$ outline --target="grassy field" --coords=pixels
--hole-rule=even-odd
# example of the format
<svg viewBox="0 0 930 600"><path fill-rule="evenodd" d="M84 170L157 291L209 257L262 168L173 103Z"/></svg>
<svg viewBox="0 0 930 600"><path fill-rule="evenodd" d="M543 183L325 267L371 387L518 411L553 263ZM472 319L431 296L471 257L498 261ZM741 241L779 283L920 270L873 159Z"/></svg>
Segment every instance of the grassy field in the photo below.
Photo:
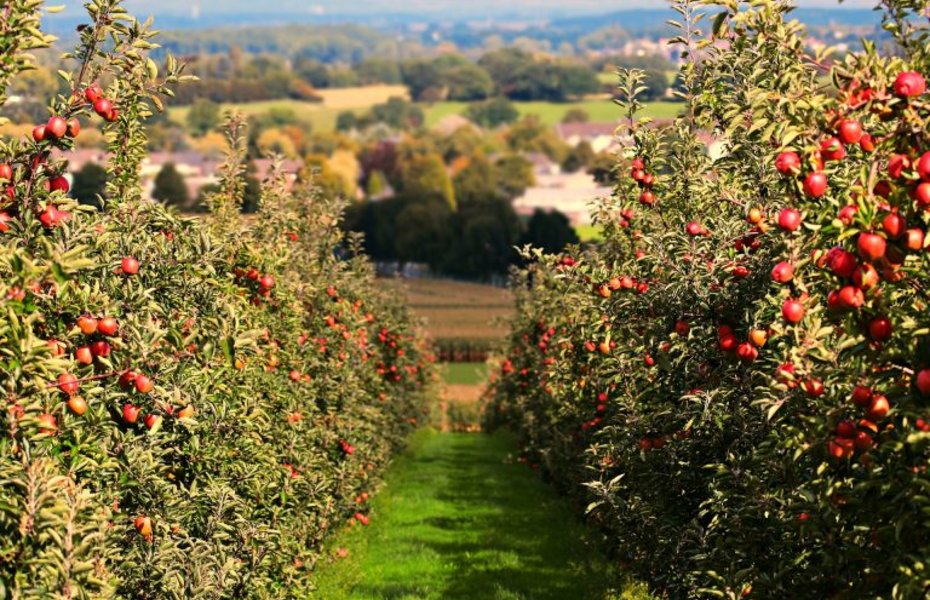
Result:
<svg viewBox="0 0 930 600"><path fill-rule="evenodd" d="M401 85L373 85L371 86L325 90L319 90L318 94L323 98L323 103L317 103L294 100L278 100L236 104L223 104L223 110L236 109L247 115L266 113L273 109L283 109L292 110L300 121L310 124L314 131L334 131L337 115L344 110L363 111L378 103L382 103L395 96L407 98L409 95L406 87ZM170 109L170 118L176 122L183 124L186 120L189 107L176 107Z"/></svg>
<svg viewBox="0 0 930 600"><path fill-rule="evenodd" d="M547 125L554 125L560 123L566 112L574 108L584 109L588 114L591 122L611 122L620 120L623 116L621 108L608 99L592 99L578 102L562 103L538 102L518 102L514 103L521 116L536 115ZM433 126L447 116L455 114L463 114L467 107L467 103L457 102L442 102L426 107L426 121L428 126ZM674 118L680 112L682 104L673 102L653 102L646 105L641 115L647 117L666 119Z"/></svg>
<svg viewBox="0 0 930 600"><path fill-rule="evenodd" d="M472 386L480 386L487 380L488 374L488 368L486 363L447 363L442 366L442 375L444 383L449 385Z"/></svg>
<svg viewBox="0 0 930 600"><path fill-rule="evenodd" d="M223 105L222 110L236 109L247 115L266 113L273 109L284 109L293 111L299 120L309 125L313 131L325 132L334 130L338 114L348 109L360 113L395 96L409 97L406 86L392 85L375 85L371 86L318 91L324 102L316 103L293 100L279 100ZM515 102L521 116L532 114L539 116L545 124L553 125L561 121L566 112L573 108L581 108L588 112L591 122L611 122L622 118L621 110L607 98L568 103L528 102ZM422 105L425 113L427 126L432 127L445 117L464 113L468 103L460 102L441 102L429 105ZM648 103L642 115L657 118L673 118L679 111L682 105L668 102ZM169 108L169 117L180 125L185 123L189 107Z"/></svg>
<svg viewBox="0 0 930 600"><path fill-rule="evenodd" d="M400 280L381 279L382 283L405 294L414 314L425 321L428 335L433 339L495 340L505 335L508 329L502 321L513 314L513 300L508 290L490 286L444 280L428 280L422 279Z"/></svg>
<svg viewBox="0 0 930 600"><path fill-rule="evenodd" d="M514 442L504 435L442 434L423 430L415 438L410 451L393 465L388 474L385 489L375 496L370 510L371 526L353 528L334 539L320 569L316 598L323 600L562 600L573 598L592 600L649 598L640 589L630 588L621 594L608 579L617 569L595 548L584 541L585 528L574 516L570 507L539 480L530 469L513 461ZM340 547L349 555L340 561L334 557Z"/></svg>

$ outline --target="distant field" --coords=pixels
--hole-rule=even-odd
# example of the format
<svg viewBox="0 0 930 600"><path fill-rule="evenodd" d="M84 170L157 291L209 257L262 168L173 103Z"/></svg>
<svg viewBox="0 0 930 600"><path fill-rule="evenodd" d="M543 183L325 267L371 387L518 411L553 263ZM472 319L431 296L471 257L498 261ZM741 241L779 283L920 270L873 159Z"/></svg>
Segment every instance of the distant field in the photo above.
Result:
<svg viewBox="0 0 930 600"><path fill-rule="evenodd" d="M335 129L336 119L339 113L346 110L364 111L376 104L382 103L395 96L407 98L409 95L406 87L399 85L374 85L370 86L325 90L319 90L318 94L323 98L323 103L317 103L294 100L278 100L236 104L224 104L221 109L226 110L234 108L246 115L266 113L273 109L288 109L293 111L300 120L311 125L314 131L331 131ZM183 124L186 120L189 107L176 107L170 109L170 118L176 122Z"/></svg>
<svg viewBox="0 0 930 600"><path fill-rule="evenodd" d="M447 363L441 368L443 380L447 385L464 386L479 386L486 382L488 375L488 368L486 363Z"/></svg>
<svg viewBox="0 0 930 600"><path fill-rule="evenodd" d="M534 102L518 102L514 103L521 116L536 115L547 125L554 125L560 122L568 111L575 108L584 109L588 114L591 122L610 122L620 120L623 116L621 108L608 99L594 99L568 103ZM467 103L459 102L441 102L426 107L426 122L428 126L433 126L447 116L461 114L467 109ZM646 105L641 116L654 118L669 119L676 117L681 110L682 104L671 102L653 102Z"/></svg>
<svg viewBox="0 0 930 600"><path fill-rule="evenodd" d="M236 109L247 115L266 113L273 109L293 110L299 120L310 125L313 131L325 132L334 130L338 114L348 109L360 113L395 96L408 97L406 86L392 85L369 86L318 91L324 102L316 103L293 100L278 100L236 104L223 104L222 110ZM580 108L586 111L593 122L611 122L622 118L622 110L607 98L567 103L532 102L516 102L515 105L522 116L533 114L538 116L546 125L554 125L560 122L568 110ZM463 114L468 106L465 102L441 102L429 105L423 103L427 126L432 127L447 116ZM648 103L642 115L657 118L675 118L682 105L670 102ZM188 106L169 108L169 117L177 123L184 124L189 110Z"/></svg>
<svg viewBox="0 0 930 600"><path fill-rule="evenodd" d="M384 285L390 286L405 294L414 313L426 321L427 332L432 339L497 340L507 333L507 325L494 321L507 318L513 314L513 299L508 290L484 285L441 280L413 280L381 279Z"/></svg>

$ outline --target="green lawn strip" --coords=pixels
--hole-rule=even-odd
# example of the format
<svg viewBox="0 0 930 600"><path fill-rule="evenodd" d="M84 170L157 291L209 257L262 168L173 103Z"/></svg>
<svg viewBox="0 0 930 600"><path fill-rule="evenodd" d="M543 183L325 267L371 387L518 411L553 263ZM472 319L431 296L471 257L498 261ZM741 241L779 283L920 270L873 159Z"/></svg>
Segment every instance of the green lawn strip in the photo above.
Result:
<svg viewBox="0 0 930 600"><path fill-rule="evenodd" d="M623 593L611 592L609 578L617 571L596 548L584 541L585 528L574 516L571 508L525 467L510 460L515 446L507 435L443 434L424 430L415 436L410 450L390 468L385 486L372 502L370 527L356 527L338 536L327 550L330 557L338 546L350 549L350 558L321 564L316 598L328 600L485 600L600 600L610 598L646 598L638 587Z"/></svg>
<svg viewBox="0 0 930 600"><path fill-rule="evenodd" d="M488 367L486 363L444 363L441 368L443 380L446 384L453 385L480 385L487 381L488 373Z"/></svg>
<svg viewBox="0 0 930 600"><path fill-rule="evenodd" d="M615 122L624 117L621 108L609 99L596 99L574 102L559 103L547 102L513 102L521 117L535 114L544 124L552 126L560 122L568 111L574 108L578 108L588 112L590 122ZM462 115L469 104L462 102L440 102L430 105L423 105L426 116L427 127L432 127L449 115ZM681 112L683 105L676 102L659 101L645 103L643 110L639 116L657 119L673 119Z"/></svg>

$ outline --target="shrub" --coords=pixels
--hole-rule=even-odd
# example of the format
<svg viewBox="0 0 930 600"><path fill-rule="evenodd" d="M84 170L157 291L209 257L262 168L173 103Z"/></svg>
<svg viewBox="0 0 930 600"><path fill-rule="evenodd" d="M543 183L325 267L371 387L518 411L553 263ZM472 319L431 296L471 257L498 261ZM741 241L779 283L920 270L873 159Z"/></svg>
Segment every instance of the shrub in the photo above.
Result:
<svg viewBox="0 0 930 600"><path fill-rule="evenodd" d="M668 597L923 598L930 587L927 462L930 452L926 242L930 140L924 78L930 71L926 30L916 26L918 2L886 1L885 28L895 36L899 51L883 57L870 42L832 66L805 53L802 27L786 20L787 5L776 0L740 4L720 1L711 39L698 36L697 2L678 1L682 31L677 41L688 60L680 76L685 115L664 131L643 127L635 121L643 73L625 72L621 87L635 147L625 156L615 196L594 213L607 238L597 250L544 257L517 277L519 312L492 391L491 420L521 433L525 460L586 501L590 517L637 576ZM726 143L721 157L712 159L699 139L701 131L713 132ZM834 90L822 85L829 70Z"/></svg>
<svg viewBox="0 0 930 600"><path fill-rule="evenodd" d="M81 30L76 72L65 77L69 93L50 102L51 119L31 137L0 142L0 175L8 180L0 231L0 290L5 314L0 323L1 382L5 395L0 432L0 593L3 597L306 598L322 540L360 508L356 502L422 415L419 391L428 376L420 342L414 338L404 309L373 290L371 269L339 233L340 205L316 193L311 181L290 185L278 168L262 191L260 207L248 228L238 215L244 192L245 133L240 119L232 119L228 131L231 146L221 189L208 197L212 215L194 222L142 197L138 172L147 150L143 122L184 77L182 67L169 58L163 73L145 54L154 46L149 29L127 15L119 0L97 0L87 6L93 24ZM69 151L79 133L71 120L97 113L110 149L104 207L99 211L68 198L64 163L53 150ZM0 90L30 64L26 50L49 43L39 32L38 2L17 0L8 3Z"/></svg>

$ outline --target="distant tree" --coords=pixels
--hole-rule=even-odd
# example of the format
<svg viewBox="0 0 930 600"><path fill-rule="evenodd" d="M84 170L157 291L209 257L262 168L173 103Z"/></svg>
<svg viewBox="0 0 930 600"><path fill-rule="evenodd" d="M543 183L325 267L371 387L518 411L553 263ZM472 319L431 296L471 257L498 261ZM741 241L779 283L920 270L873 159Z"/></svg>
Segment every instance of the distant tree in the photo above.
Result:
<svg viewBox="0 0 930 600"><path fill-rule="evenodd" d="M192 134L198 137L215 130L219 125L221 117L220 114L220 106L216 103L206 98L202 98L195 101L191 106L187 115L186 123L189 129Z"/></svg>
<svg viewBox="0 0 930 600"><path fill-rule="evenodd" d="M477 63L488 72L495 84L498 93L510 97L517 86L517 82L524 72L533 66L534 62L532 55L519 49L509 47L485 53Z"/></svg>
<svg viewBox="0 0 930 600"><path fill-rule="evenodd" d="M494 164L495 178L501 196L509 200L515 199L523 195L527 189L535 184L535 178L532 163L519 154L506 154L497 159Z"/></svg>
<svg viewBox="0 0 930 600"><path fill-rule="evenodd" d="M435 199L427 199L426 201L418 200L407 203L406 207L399 213L396 220L395 249L395 256L403 262L414 262L425 263L436 269L441 268L444 256L451 237L451 220L452 214L447 204Z"/></svg>
<svg viewBox="0 0 930 600"><path fill-rule="evenodd" d="M468 158L468 165L457 173L453 181L456 201L459 208L501 200L494 170L485 156L477 154Z"/></svg>
<svg viewBox="0 0 930 600"><path fill-rule="evenodd" d="M435 153L415 154L399 162L399 189L407 198L418 198L441 197L452 210L456 209L456 201L453 184L441 156Z"/></svg>
<svg viewBox="0 0 930 600"><path fill-rule="evenodd" d="M101 208L99 198L104 195L107 178L107 173L105 168L97 163L87 162L82 168L73 174L73 183L71 189L71 196L81 204L93 206L97 208Z"/></svg>
<svg viewBox="0 0 930 600"><path fill-rule="evenodd" d="M553 129L543 124L541 120L534 115L529 115L512 125L507 134L507 143L512 150L519 153L536 152L543 153L552 160L560 164L564 160L570 149L568 145L558 137Z"/></svg>
<svg viewBox="0 0 930 600"><path fill-rule="evenodd" d="M452 274L474 278L486 279L493 275L503 275L516 259L515 247L521 235L521 226L518 218L509 202L499 200L464 209L456 215L455 220L458 236L448 254L445 269Z"/></svg>
<svg viewBox="0 0 930 600"><path fill-rule="evenodd" d="M480 102L470 104L466 110L465 116L478 125L487 128L492 129L502 125L509 124L515 122L519 116L519 112L513 104L505 97L499 97Z"/></svg>
<svg viewBox="0 0 930 600"><path fill-rule="evenodd" d="M162 168L156 176L154 182L154 186L152 194L153 198L167 205L182 208L186 208L190 201L189 192L185 180L177 170L174 164L169 162L164 164Z"/></svg>
<svg viewBox="0 0 930 600"><path fill-rule="evenodd" d="M583 141L570 150L560 165L564 172L573 173L585 168L589 167L595 162L596 154L588 141Z"/></svg>
<svg viewBox="0 0 930 600"><path fill-rule="evenodd" d="M371 110L371 117L373 121L384 123L392 127L399 129L416 129L423 125L425 117L422 109L418 106L399 97L392 97L387 102L373 106Z"/></svg>
<svg viewBox="0 0 930 600"><path fill-rule="evenodd" d="M487 71L473 63L467 62L442 72L442 82L447 92L447 99L454 101L470 101L487 99L493 93L494 83Z"/></svg>
<svg viewBox="0 0 930 600"><path fill-rule="evenodd" d="M295 59L293 66L293 71L296 76L311 84L314 88L326 88L330 86L331 81L329 69L324 65L318 61L305 56L301 56Z"/></svg>
<svg viewBox="0 0 930 600"><path fill-rule="evenodd" d="M520 245L528 245L542 249L547 253L554 254L561 252L567 245L580 243L576 232L565 215L557 211L546 212L540 209L536 209L527 224L527 228L521 239Z"/></svg>
<svg viewBox="0 0 930 600"><path fill-rule="evenodd" d="M252 213L257 212L261 201L261 183L256 175L257 171L257 167L253 161L249 161L246 166L246 171L244 177L245 186L241 208L242 213Z"/></svg>
<svg viewBox="0 0 930 600"><path fill-rule="evenodd" d="M385 58L374 57L364 60L353 67L360 85L367 85L379 83L390 84L397 84L402 82L402 78L400 66L397 61Z"/></svg>
<svg viewBox="0 0 930 600"><path fill-rule="evenodd" d="M563 116L561 123L585 123L590 120L590 116L588 112L581 108L570 108Z"/></svg>
<svg viewBox="0 0 930 600"><path fill-rule="evenodd" d="M670 86L666 72L661 70L651 69L645 71L647 77L646 82L647 90L642 94L642 98L646 100L656 100L664 97Z"/></svg>
<svg viewBox="0 0 930 600"><path fill-rule="evenodd" d="M591 165L588 169L588 173L592 175L598 184L604 186L613 186L616 182L616 158L607 153L600 153L595 158Z"/></svg>
<svg viewBox="0 0 930 600"><path fill-rule="evenodd" d="M401 69L403 82L409 89L411 97L416 100L424 100L428 97L437 93L435 92L443 87L441 73L438 67L432 61L418 60L403 62Z"/></svg>
<svg viewBox="0 0 930 600"><path fill-rule="evenodd" d="M369 175L366 190L366 195L370 198L377 198L386 191L387 187L386 178L382 172L376 170Z"/></svg>

